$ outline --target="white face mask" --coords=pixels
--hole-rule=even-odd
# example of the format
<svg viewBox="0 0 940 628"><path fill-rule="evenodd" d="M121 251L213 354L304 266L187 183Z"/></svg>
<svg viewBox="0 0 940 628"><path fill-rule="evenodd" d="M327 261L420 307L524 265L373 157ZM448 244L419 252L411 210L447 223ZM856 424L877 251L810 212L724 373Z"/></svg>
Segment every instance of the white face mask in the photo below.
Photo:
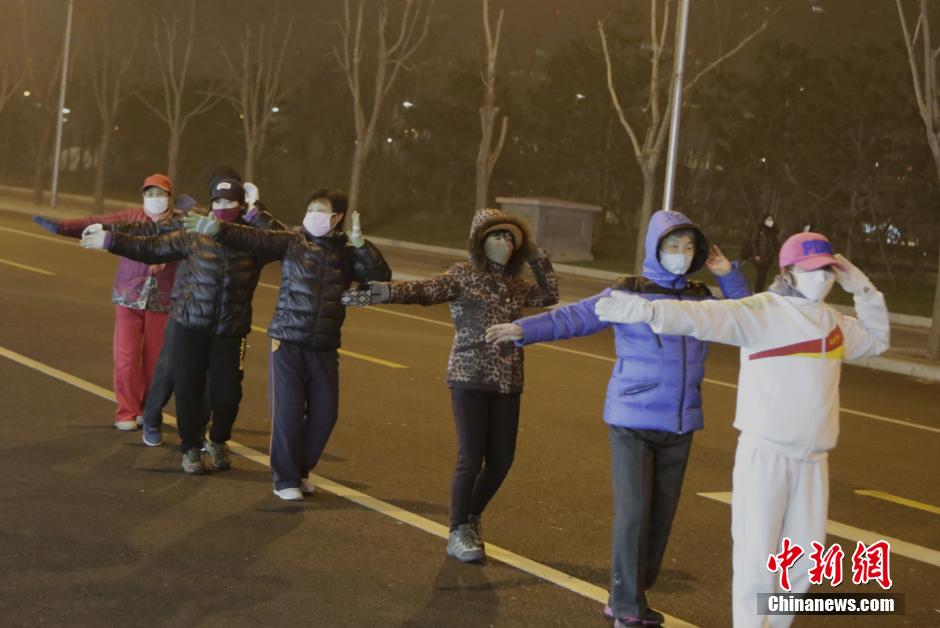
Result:
<svg viewBox="0 0 940 628"><path fill-rule="evenodd" d="M317 211L308 211L303 220L303 226L313 237L321 237L327 235L333 228L333 221L334 213L329 213Z"/></svg>
<svg viewBox="0 0 940 628"><path fill-rule="evenodd" d="M675 275L684 275L690 267L694 256L683 253L666 253L664 252L660 254L660 262L664 269Z"/></svg>
<svg viewBox="0 0 940 628"><path fill-rule="evenodd" d="M167 211L168 207L169 198L164 196L160 196L156 197L143 197L143 207L146 214L152 218L162 215Z"/></svg>
<svg viewBox="0 0 940 628"><path fill-rule="evenodd" d="M804 271L794 270L792 273L797 290L806 298L812 301L817 302L823 301L830 291L835 281L835 274L824 269L812 271Z"/></svg>
<svg viewBox="0 0 940 628"><path fill-rule="evenodd" d="M500 265L505 265L512 255L514 248L512 241L508 239L491 236L484 241L484 252L488 260Z"/></svg>

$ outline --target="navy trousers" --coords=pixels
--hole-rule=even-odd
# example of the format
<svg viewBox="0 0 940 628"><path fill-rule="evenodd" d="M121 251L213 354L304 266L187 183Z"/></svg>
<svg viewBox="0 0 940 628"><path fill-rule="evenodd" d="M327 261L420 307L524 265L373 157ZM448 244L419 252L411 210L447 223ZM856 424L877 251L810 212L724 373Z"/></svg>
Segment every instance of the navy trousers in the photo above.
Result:
<svg viewBox="0 0 940 628"><path fill-rule="evenodd" d="M269 386L271 412L273 419L270 460L275 489L299 488L301 479L305 478L316 467L335 425L338 414L339 391L338 350L316 350L294 343L271 339Z"/></svg>

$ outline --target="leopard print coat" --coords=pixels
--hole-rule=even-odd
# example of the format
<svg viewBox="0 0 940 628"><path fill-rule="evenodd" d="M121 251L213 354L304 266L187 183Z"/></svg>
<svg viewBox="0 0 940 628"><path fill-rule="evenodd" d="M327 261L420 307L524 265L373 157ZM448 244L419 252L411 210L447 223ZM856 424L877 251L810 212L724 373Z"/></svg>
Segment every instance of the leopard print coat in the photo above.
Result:
<svg viewBox="0 0 940 628"><path fill-rule="evenodd" d="M473 221L468 246L471 260L454 264L445 274L425 280L391 282L390 303L430 305L448 302L455 327L455 334L448 364L447 381L450 387L497 391L501 393L521 393L523 386L523 350L511 343L494 346L485 342L485 330L493 324L510 322L522 316L522 307L547 307L558 302L558 285L551 263L545 253L532 241L524 224L516 218L491 208L477 211ZM487 231L506 224L515 225L523 235L521 246L517 246L506 266L499 266L487 260L483 251L483 242ZM527 260L535 281L519 276Z"/></svg>

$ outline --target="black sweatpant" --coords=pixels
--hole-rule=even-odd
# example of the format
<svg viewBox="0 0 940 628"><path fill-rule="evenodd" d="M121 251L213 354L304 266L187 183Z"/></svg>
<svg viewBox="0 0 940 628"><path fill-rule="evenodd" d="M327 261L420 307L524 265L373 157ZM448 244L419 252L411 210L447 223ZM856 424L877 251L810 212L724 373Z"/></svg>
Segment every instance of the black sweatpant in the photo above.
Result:
<svg viewBox="0 0 940 628"><path fill-rule="evenodd" d="M451 531L467 522L470 515L480 515L502 484L513 462L519 423L520 394L458 388L452 388L452 402L458 441L458 452L452 483L450 518Z"/></svg>
<svg viewBox="0 0 940 628"><path fill-rule="evenodd" d="M209 331L177 325L173 339L172 358L175 362L174 384L179 432L182 452L201 447L208 419L204 410L204 391L208 380L212 424L209 436L212 442L223 443L230 439L232 427L236 418L242 394L243 367L246 344L246 337L213 335Z"/></svg>
<svg viewBox="0 0 940 628"><path fill-rule="evenodd" d="M315 468L323 452L337 420L339 396L338 350L317 350L295 343L271 339L269 386L271 410L273 420L270 455L270 463L275 489L299 488L302 480Z"/></svg>
<svg viewBox="0 0 940 628"><path fill-rule="evenodd" d="M636 430L608 425L611 448L611 463L614 493L614 510L611 583L609 605L617 617L641 617L648 610L646 591L654 584L659 573L679 497L692 442L692 435L650 430Z"/></svg>
<svg viewBox="0 0 940 628"><path fill-rule="evenodd" d="M174 380L175 366L172 347L175 330L177 324L174 319L170 316L165 327L163 343L153 377L146 394L143 412L143 421L145 426L158 427L162 425L162 412L174 391ZM203 397L203 412L207 424L209 415L208 398L208 387Z"/></svg>

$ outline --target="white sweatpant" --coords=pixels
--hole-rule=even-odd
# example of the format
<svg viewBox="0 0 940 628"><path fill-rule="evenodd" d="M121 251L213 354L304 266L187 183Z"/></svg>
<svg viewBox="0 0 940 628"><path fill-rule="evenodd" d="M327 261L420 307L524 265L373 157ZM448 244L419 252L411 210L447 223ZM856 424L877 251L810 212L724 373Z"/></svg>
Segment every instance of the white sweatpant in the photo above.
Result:
<svg viewBox="0 0 940 628"><path fill-rule="evenodd" d="M738 442L733 472L732 516L733 568L732 598L734 627L788 627L793 621L793 615L757 615L757 594L782 592L779 583L779 572L772 572L766 567L769 554L780 554L783 537L789 537L793 543L803 548L804 553L788 571L792 593L802 593L809 589L809 555L812 551L812 540L825 544L828 498L828 462L825 456L815 462L788 457L776 446L754 436L742 434Z"/></svg>

